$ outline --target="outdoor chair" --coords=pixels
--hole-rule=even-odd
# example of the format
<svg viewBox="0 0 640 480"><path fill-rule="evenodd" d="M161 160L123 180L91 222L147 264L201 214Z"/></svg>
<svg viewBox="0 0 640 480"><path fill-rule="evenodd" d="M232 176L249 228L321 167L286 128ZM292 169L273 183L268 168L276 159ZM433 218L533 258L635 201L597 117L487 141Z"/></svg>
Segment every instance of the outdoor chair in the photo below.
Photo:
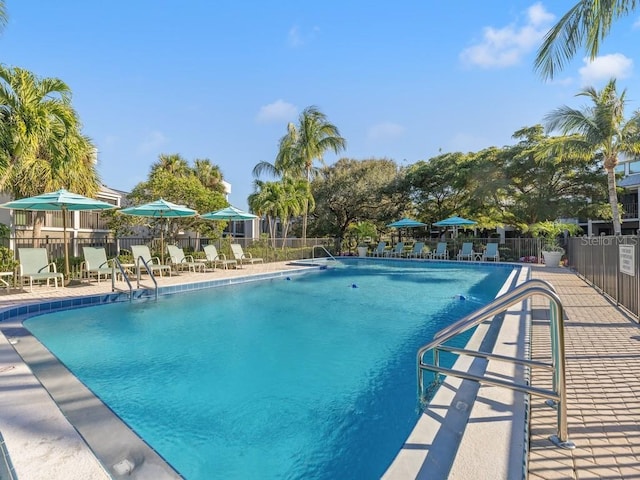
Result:
<svg viewBox="0 0 640 480"><path fill-rule="evenodd" d="M382 241L380 241L375 249L371 252L371 256L378 257L383 256L385 251L386 246L386 242Z"/></svg>
<svg viewBox="0 0 640 480"><path fill-rule="evenodd" d="M194 273L197 271L204 272L205 268L204 262L196 262L192 255L185 255L183 249L173 245L167 245L167 250L168 252L170 265L174 267L177 272L182 270L193 271Z"/></svg>
<svg viewBox="0 0 640 480"><path fill-rule="evenodd" d="M436 250L432 252L429 254L429 258L434 259L449 259L449 255L446 242L438 242Z"/></svg>
<svg viewBox="0 0 640 480"><path fill-rule="evenodd" d="M471 242L467 242L463 243L462 248L459 252L457 256L458 261L459 260L473 260L474 258L473 243Z"/></svg>
<svg viewBox="0 0 640 480"><path fill-rule="evenodd" d="M404 242L398 242L394 247L392 250L385 252L384 256L393 257L401 257L402 254L404 249Z"/></svg>
<svg viewBox="0 0 640 480"><path fill-rule="evenodd" d="M415 242L411 251L406 253L405 256L408 258L421 258L423 257L423 253L424 247L425 246L424 242Z"/></svg>
<svg viewBox="0 0 640 480"><path fill-rule="evenodd" d="M258 257L253 257L251 253L244 254L241 244L230 244L231 250L234 257L240 266L246 263L250 264L259 263L263 263L263 259Z"/></svg>
<svg viewBox="0 0 640 480"><path fill-rule="evenodd" d="M58 273L55 263L49 262L46 248L18 248L19 262L19 279L23 286L28 280L31 293L33 290L33 282L45 281L48 287L50 280L54 281L55 288L58 288L58 280L60 280L61 286L64 286L64 274Z"/></svg>
<svg viewBox="0 0 640 480"><path fill-rule="evenodd" d="M482 257L482 261L492 260L498 262L499 260L499 254L498 243L488 243Z"/></svg>
<svg viewBox="0 0 640 480"><path fill-rule="evenodd" d="M105 280L113 273L111 262L107 258L105 249L101 247L85 247L83 249L84 260L81 265L81 274L82 278L86 278L90 281L91 277L95 276L98 284L103 275Z"/></svg>
<svg viewBox="0 0 640 480"><path fill-rule="evenodd" d="M224 269L228 269L231 265L232 266L237 269L237 261L233 259L227 259L223 253L218 254L216 246L212 244L207 244L204 248L206 259L205 263L212 266L215 271L216 266L220 266Z"/></svg>
<svg viewBox="0 0 640 480"><path fill-rule="evenodd" d="M130 247L134 258L135 268L138 273L142 272L141 268L145 269L141 264L141 258L146 263L148 267L154 275L157 273L161 276L166 272L171 277L171 266L161 264L159 257L152 257L148 246L144 245L134 245Z"/></svg>

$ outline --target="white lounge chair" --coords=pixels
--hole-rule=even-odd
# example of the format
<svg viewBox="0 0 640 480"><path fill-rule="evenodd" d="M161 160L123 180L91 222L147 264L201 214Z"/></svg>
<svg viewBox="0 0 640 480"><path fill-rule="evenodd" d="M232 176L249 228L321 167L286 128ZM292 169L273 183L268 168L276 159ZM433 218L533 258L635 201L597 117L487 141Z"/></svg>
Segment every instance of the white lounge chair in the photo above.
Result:
<svg viewBox="0 0 640 480"><path fill-rule="evenodd" d="M498 262L499 260L499 251L498 247L499 247L498 243L488 243L482 257L482 261L492 260Z"/></svg>
<svg viewBox="0 0 640 480"><path fill-rule="evenodd" d="M144 260L154 275L157 273L162 277L164 272L171 276L171 265L163 265L158 257L152 257L148 246L144 245L131 245L131 251L134 258L134 262L136 266L136 271L141 273L145 270L141 263L140 259Z"/></svg>
<svg viewBox="0 0 640 480"><path fill-rule="evenodd" d="M371 252L371 256L378 257L380 257L384 255L385 250L386 246L386 242L382 241L380 241L375 249Z"/></svg>
<svg viewBox="0 0 640 480"><path fill-rule="evenodd" d="M31 292L33 289L33 282L45 281L48 287L50 280L54 281L55 288L58 288L58 279L63 287L64 285L64 275L58 272L54 262L49 262L46 248L18 248L19 262L19 276L20 282L24 285L28 280Z"/></svg>
<svg viewBox="0 0 640 480"><path fill-rule="evenodd" d="M253 257L251 253L244 254L241 244L231 244L230 246L233 255L238 264L242 265L246 263L250 264L259 263L264 263L263 258Z"/></svg>
<svg viewBox="0 0 640 480"><path fill-rule="evenodd" d="M467 242L463 243L462 248L459 252L457 256L458 261L459 260L473 260L474 258L473 243L471 242Z"/></svg>
<svg viewBox="0 0 640 480"><path fill-rule="evenodd" d="M404 242L397 242L393 249L384 253L384 256L393 257L401 257L402 254L404 250Z"/></svg>
<svg viewBox="0 0 640 480"><path fill-rule="evenodd" d="M424 242L415 242L411 251L406 253L405 256L408 258L419 258L423 257Z"/></svg>
<svg viewBox="0 0 640 480"><path fill-rule="evenodd" d="M89 247L83 246L83 252L84 260L81 266L81 276L90 280L94 275L97 279L97 283L100 283L100 279L104 276L105 281L110 275L111 277L113 271L111 263L107 258L105 249L101 247Z"/></svg>
<svg viewBox="0 0 640 480"><path fill-rule="evenodd" d="M237 261L233 259L227 259L223 253L218 254L216 246L212 244L209 244L204 247L206 258L206 264L211 265L215 271L215 266L220 266L224 269L228 269L230 266L237 267Z"/></svg>
<svg viewBox="0 0 640 480"><path fill-rule="evenodd" d="M167 245L167 249L169 257L170 265L173 266L176 272L186 270L195 272L197 271L204 272L205 268L204 262L196 262L192 255L185 255L183 249L173 245Z"/></svg>
<svg viewBox="0 0 640 480"><path fill-rule="evenodd" d="M429 258L434 259L449 259L449 255L446 242L438 242L437 246L435 251L434 251L429 254Z"/></svg>

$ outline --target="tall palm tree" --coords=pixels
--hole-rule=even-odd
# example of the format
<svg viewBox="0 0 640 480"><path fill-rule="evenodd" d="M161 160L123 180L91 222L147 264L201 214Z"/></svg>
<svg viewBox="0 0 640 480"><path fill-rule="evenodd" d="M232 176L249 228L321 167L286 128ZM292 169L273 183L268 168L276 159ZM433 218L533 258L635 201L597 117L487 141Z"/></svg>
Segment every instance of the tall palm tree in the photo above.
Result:
<svg viewBox="0 0 640 480"><path fill-rule="evenodd" d="M208 159L195 159L193 170L196 176L204 186L208 189L221 192L222 193L224 189L222 185L223 176L219 166L215 165Z"/></svg>
<svg viewBox="0 0 640 480"><path fill-rule="evenodd" d="M543 78L550 79L572 59L580 47L584 46L592 61L598 54L602 40L607 36L614 21L632 12L638 4L637 0L580 0L569 10L547 34L535 60L535 69L540 72Z"/></svg>
<svg viewBox="0 0 640 480"><path fill-rule="evenodd" d="M327 117L314 106L309 106L300 114L297 127L289 123L287 134L281 139L279 152L275 164L278 169L285 172L289 172L291 176L305 178L310 193L310 182L317 172L313 162L317 161L324 166L323 156L326 152L330 150L337 154L346 148L346 140L341 136L337 127L328 121ZM306 237L309 209L310 204L308 199L304 202L302 235L304 241Z"/></svg>
<svg viewBox="0 0 640 480"><path fill-rule="evenodd" d="M153 164L152 163L150 177L153 177L155 173L162 171L170 173L175 176L180 177L188 176L190 169L187 161L179 154L159 154L158 161Z"/></svg>
<svg viewBox="0 0 640 480"><path fill-rule="evenodd" d="M71 105L71 93L69 87L61 80L54 78L39 78L27 70L0 66L0 189L11 192L16 199L64 187L84 195L92 196L98 191L99 181L95 165L95 148L90 139L80 133L80 120ZM35 238L39 237L45 214L41 212L35 217L33 234Z"/></svg>
<svg viewBox="0 0 640 480"><path fill-rule="evenodd" d="M592 87L587 87L576 95L588 97L593 105L580 110L574 109L564 105L545 116L547 127L551 130L559 129L563 134L576 134L576 140L574 146L590 151L597 159L601 159L607 173L609 202L611 207L615 235L621 235L621 225L616 186L616 177L615 170L619 160L619 154L624 153L635 155L640 154L640 112L636 112L629 120L625 121L624 116L624 109L626 101L626 89L618 96L616 89L616 82L614 78L599 92Z"/></svg>

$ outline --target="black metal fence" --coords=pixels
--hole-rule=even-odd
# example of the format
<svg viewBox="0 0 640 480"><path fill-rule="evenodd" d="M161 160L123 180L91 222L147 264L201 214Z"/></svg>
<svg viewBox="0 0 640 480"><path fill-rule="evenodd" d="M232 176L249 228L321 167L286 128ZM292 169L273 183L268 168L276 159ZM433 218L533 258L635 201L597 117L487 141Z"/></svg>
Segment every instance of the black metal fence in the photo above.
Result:
<svg viewBox="0 0 640 480"><path fill-rule="evenodd" d="M630 236L615 236L581 237L570 238L567 253L569 264L581 277L608 296L619 305L623 307L638 319L640 314L640 236L635 234Z"/></svg>

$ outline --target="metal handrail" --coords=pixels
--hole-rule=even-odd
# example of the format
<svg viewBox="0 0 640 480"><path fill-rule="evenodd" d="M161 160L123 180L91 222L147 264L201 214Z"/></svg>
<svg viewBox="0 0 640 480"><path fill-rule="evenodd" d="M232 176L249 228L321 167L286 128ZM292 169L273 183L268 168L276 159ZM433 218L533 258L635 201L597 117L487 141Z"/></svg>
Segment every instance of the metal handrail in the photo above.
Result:
<svg viewBox="0 0 640 480"><path fill-rule="evenodd" d="M322 245L314 245L312 249L312 260L316 259L315 258L315 250L316 248L320 248L323 249L332 260L337 261L337 259Z"/></svg>
<svg viewBox="0 0 640 480"><path fill-rule="evenodd" d="M155 293L155 300L159 299L158 298L158 284L156 279L153 273L151 268L142 256L139 256L136 261L137 279L137 288L140 288L141 275L141 271L140 264L144 266L153 282L155 287L154 289Z"/></svg>
<svg viewBox="0 0 640 480"><path fill-rule="evenodd" d="M568 449L575 449L575 444L568 439L566 404L565 371L564 311L561 301L552 285L543 280L535 279L526 282L494 300L487 305L438 332L432 341L419 349L417 355L418 394L421 406L426 403L427 391L433 391L433 387L440 384L440 374L449 375L482 383L509 388L516 391L541 396L552 401L557 410L557 435L551 435L550 440L557 446ZM535 295L540 295L548 298L550 302L550 325L552 364L547 363L442 345L446 341L488 319L505 312L509 307ZM538 388L523 384L473 374L463 371L446 368L439 365L439 351L444 351L499 361L510 362L534 368L543 368L553 371L551 390ZM423 370L435 372L433 384L425 390ZM429 350L433 351L433 364L425 363L424 355Z"/></svg>
<svg viewBox="0 0 640 480"><path fill-rule="evenodd" d="M114 257L112 264L112 273L111 277L112 283L112 292L122 289L117 289L115 285L116 271L116 266L117 266L123 278L126 282L128 286L129 290L129 300L131 301L133 297L132 292L133 288L126 272L118 258Z"/></svg>

